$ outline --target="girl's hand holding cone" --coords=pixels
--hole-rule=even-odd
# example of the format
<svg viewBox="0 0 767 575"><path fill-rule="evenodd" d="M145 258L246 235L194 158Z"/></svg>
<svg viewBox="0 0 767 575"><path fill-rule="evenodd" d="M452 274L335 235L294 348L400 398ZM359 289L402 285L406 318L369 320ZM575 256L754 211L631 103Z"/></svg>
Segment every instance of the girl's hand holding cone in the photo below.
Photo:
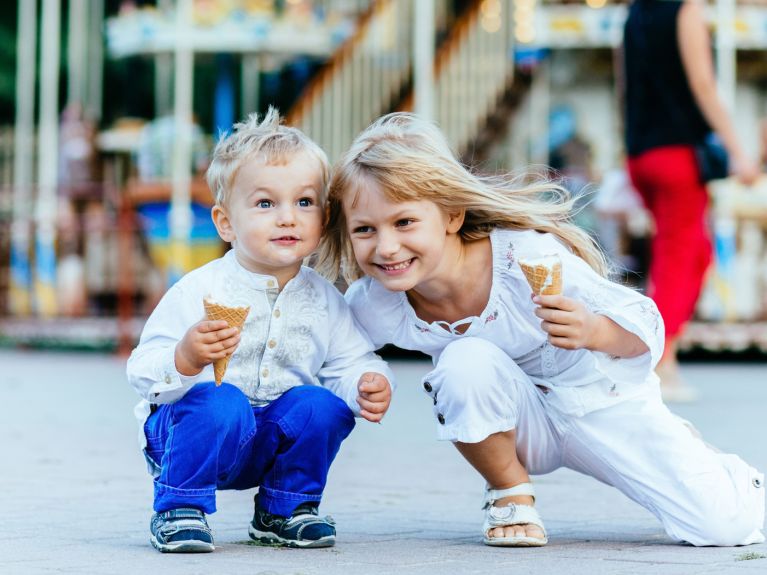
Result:
<svg viewBox="0 0 767 575"><path fill-rule="evenodd" d="M590 312L583 303L575 299L560 295L541 295L533 297L533 302L540 306L535 311L535 315L542 319L541 328L549 335L548 339L552 345L566 349L597 349L600 319L608 319Z"/></svg>

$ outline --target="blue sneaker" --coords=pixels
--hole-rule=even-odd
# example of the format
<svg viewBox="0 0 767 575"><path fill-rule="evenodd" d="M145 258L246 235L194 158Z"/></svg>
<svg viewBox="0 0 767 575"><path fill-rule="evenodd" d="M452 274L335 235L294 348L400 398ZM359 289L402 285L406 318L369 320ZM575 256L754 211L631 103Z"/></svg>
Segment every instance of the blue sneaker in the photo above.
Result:
<svg viewBox="0 0 767 575"><path fill-rule="evenodd" d="M150 524L150 540L153 546L161 552L180 553L212 552L214 548L212 533L207 523L203 512L193 508L181 508L159 513L155 513L152 517Z"/></svg>
<svg viewBox="0 0 767 575"><path fill-rule="evenodd" d="M309 502L301 504L295 509L290 517L278 516L261 509L257 494L255 500L255 511L253 519L249 527L249 534L250 538L260 544L299 548L310 548L329 547L335 544L336 529L334 520L330 516L318 517L318 504Z"/></svg>

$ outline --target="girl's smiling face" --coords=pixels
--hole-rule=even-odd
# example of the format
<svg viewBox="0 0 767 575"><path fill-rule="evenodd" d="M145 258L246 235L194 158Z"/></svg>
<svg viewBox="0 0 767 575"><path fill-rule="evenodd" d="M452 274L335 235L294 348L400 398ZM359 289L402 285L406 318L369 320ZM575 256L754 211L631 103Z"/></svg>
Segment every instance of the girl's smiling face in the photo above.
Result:
<svg viewBox="0 0 767 575"><path fill-rule="evenodd" d="M368 177L357 189L346 194L343 201L343 208L356 261L363 272L379 281L383 286L392 291L405 291L413 289L438 279L445 265L450 235L455 236L463 221L463 215L450 216L434 203L428 200L397 202L390 200L377 182Z"/></svg>

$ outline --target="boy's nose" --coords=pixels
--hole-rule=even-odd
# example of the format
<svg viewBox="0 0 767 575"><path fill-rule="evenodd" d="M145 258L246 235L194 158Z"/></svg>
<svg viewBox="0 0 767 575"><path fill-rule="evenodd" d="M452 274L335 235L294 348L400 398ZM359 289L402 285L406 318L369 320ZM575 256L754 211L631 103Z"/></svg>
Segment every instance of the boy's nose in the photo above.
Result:
<svg viewBox="0 0 767 575"><path fill-rule="evenodd" d="M295 214L292 206L285 206L278 209L277 221L278 225L291 225L295 223Z"/></svg>

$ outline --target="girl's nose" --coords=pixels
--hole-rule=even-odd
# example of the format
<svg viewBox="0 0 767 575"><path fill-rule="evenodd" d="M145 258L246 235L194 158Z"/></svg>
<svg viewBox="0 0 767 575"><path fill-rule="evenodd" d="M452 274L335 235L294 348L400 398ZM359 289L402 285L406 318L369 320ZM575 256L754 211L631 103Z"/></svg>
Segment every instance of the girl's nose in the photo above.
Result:
<svg viewBox="0 0 767 575"><path fill-rule="evenodd" d="M383 233L379 232L377 245L376 248L379 255L384 258L389 258L394 256L399 251L400 247L399 241L394 234L388 233Z"/></svg>

